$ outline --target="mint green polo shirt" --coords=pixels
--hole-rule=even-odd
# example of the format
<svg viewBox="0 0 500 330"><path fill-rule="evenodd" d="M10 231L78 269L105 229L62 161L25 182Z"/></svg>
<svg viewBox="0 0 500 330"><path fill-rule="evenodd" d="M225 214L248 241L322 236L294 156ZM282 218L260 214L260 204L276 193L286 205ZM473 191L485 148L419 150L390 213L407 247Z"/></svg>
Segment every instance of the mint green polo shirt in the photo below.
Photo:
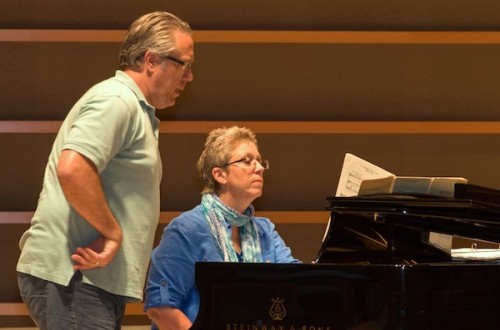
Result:
<svg viewBox="0 0 500 330"><path fill-rule="evenodd" d="M90 224L71 208L64 196L56 174L58 160L63 149L72 149L90 159L97 167L109 205L123 232L123 243L117 255L106 267L83 271L83 281L109 292L127 297L130 302L143 300L143 289L155 233L159 218L160 204L159 190L162 173L161 159L158 148L159 122L155 115L155 109L148 104L143 94L133 80L125 72L117 71L115 76L92 87L73 107L59 130L51 151L45 171L42 191L30 227L23 235L20 241L21 254L17 266L17 271L67 286L74 273L71 257L77 247L87 246L100 235Z"/></svg>

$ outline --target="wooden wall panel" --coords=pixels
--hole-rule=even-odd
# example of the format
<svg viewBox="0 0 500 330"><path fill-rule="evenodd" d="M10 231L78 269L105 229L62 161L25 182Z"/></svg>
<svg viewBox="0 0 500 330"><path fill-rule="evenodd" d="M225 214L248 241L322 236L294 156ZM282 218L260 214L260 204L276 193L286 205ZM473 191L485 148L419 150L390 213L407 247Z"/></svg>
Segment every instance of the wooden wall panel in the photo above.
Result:
<svg viewBox="0 0 500 330"><path fill-rule="evenodd" d="M130 1L110 0L106 1L94 0L81 1L49 0L41 2L25 0L3 2L0 14L0 28L84 28L121 29L127 28L132 20L144 13L155 10L163 10L170 11L185 19L196 29L248 29L252 30L267 29L304 30L452 30L460 29L477 30L494 30L500 27L500 4L494 0L484 0L479 2L474 0L403 0L317 0L313 1L293 0L257 0L251 1L201 0L165 1L160 0Z"/></svg>
<svg viewBox="0 0 500 330"><path fill-rule="evenodd" d="M15 42L11 43L2 43L0 49L0 57L5 60L0 63L0 72L4 73L0 83L0 88L3 92L0 102L0 120L46 120L63 119L73 105L84 92L96 83L113 75L118 66L118 55L119 44L53 43L26 43Z"/></svg>
<svg viewBox="0 0 500 330"><path fill-rule="evenodd" d="M500 84L500 44L348 44L329 44L201 43L196 46L196 59L194 67L194 79L178 99L175 107L157 112L161 120L288 120L292 121L407 120L499 120L500 93L496 90ZM81 95L94 84L113 75L116 68L118 44L112 43L4 43L0 49L0 71L9 79L0 79L0 89L6 93L0 100L0 120L61 120Z"/></svg>
<svg viewBox="0 0 500 330"><path fill-rule="evenodd" d="M264 195L255 202L257 209L263 211L321 211L327 206L326 197L335 193L345 152L351 152L398 175L464 176L472 183L500 189L500 176L494 175L500 163L500 134L287 134L258 134L261 154L271 161L271 169L266 172ZM0 172L0 181L7 189L0 189L0 211L31 211L35 209L46 161L55 134L24 134L0 134L0 152L6 160ZM164 176L161 187L162 191L161 206L162 211L181 211L189 209L199 202L201 185L194 167L203 147L205 133L185 134L160 134L160 147L164 169Z"/></svg>

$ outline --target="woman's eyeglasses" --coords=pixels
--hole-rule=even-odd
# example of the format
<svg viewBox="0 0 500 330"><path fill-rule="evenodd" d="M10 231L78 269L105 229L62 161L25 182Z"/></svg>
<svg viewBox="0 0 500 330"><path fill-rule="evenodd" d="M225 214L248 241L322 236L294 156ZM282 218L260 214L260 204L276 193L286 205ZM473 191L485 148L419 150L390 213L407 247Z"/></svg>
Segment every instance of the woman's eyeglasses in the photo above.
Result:
<svg viewBox="0 0 500 330"><path fill-rule="evenodd" d="M269 160L250 158L252 157L244 157L244 158L224 164L224 167L227 166L235 164L240 164L247 168L255 168L257 163L259 163L265 170L269 169Z"/></svg>

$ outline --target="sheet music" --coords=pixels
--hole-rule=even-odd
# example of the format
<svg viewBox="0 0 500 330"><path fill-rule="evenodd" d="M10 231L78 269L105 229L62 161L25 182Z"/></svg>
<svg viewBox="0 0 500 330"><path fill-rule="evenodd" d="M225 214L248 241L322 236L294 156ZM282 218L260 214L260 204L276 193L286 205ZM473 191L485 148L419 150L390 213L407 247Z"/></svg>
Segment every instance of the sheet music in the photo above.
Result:
<svg viewBox="0 0 500 330"><path fill-rule="evenodd" d="M395 175L350 153L346 153L336 193L336 197L348 197L357 196L359 191L362 180L384 178L391 176Z"/></svg>
<svg viewBox="0 0 500 330"><path fill-rule="evenodd" d="M350 153L346 153L335 197L349 197L365 195L384 194L417 195L426 195L440 197L453 198L455 185L457 183L467 183L467 179L460 177L437 177L415 176L398 176Z"/></svg>
<svg viewBox="0 0 500 330"><path fill-rule="evenodd" d="M451 253L453 260L462 260L483 261L500 261L500 249L486 249L464 248L457 249L452 249Z"/></svg>

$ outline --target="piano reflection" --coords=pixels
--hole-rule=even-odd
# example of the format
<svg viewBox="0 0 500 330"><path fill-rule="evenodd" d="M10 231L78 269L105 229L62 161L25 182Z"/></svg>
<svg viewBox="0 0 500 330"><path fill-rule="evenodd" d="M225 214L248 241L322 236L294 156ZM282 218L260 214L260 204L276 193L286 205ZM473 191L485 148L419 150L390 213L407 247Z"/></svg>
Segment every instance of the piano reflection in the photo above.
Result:
<svg viewBox="0 0 500 330"><path fill-rule="evenodd" d="M356 197L329 197L330 220L315 262L308 264L292 264L197 263L196 268L196 284L200 292L201 307L193 329L225 329L252 330L275 329L290 330L393 329L500 329L500 268L496 261L480 262L454 261L447 252L429 243L429 232L463 237L473 240L500 243L500 191L469 185L457 185L454 198L442 199L424 197L391 195Z"/></svg>

